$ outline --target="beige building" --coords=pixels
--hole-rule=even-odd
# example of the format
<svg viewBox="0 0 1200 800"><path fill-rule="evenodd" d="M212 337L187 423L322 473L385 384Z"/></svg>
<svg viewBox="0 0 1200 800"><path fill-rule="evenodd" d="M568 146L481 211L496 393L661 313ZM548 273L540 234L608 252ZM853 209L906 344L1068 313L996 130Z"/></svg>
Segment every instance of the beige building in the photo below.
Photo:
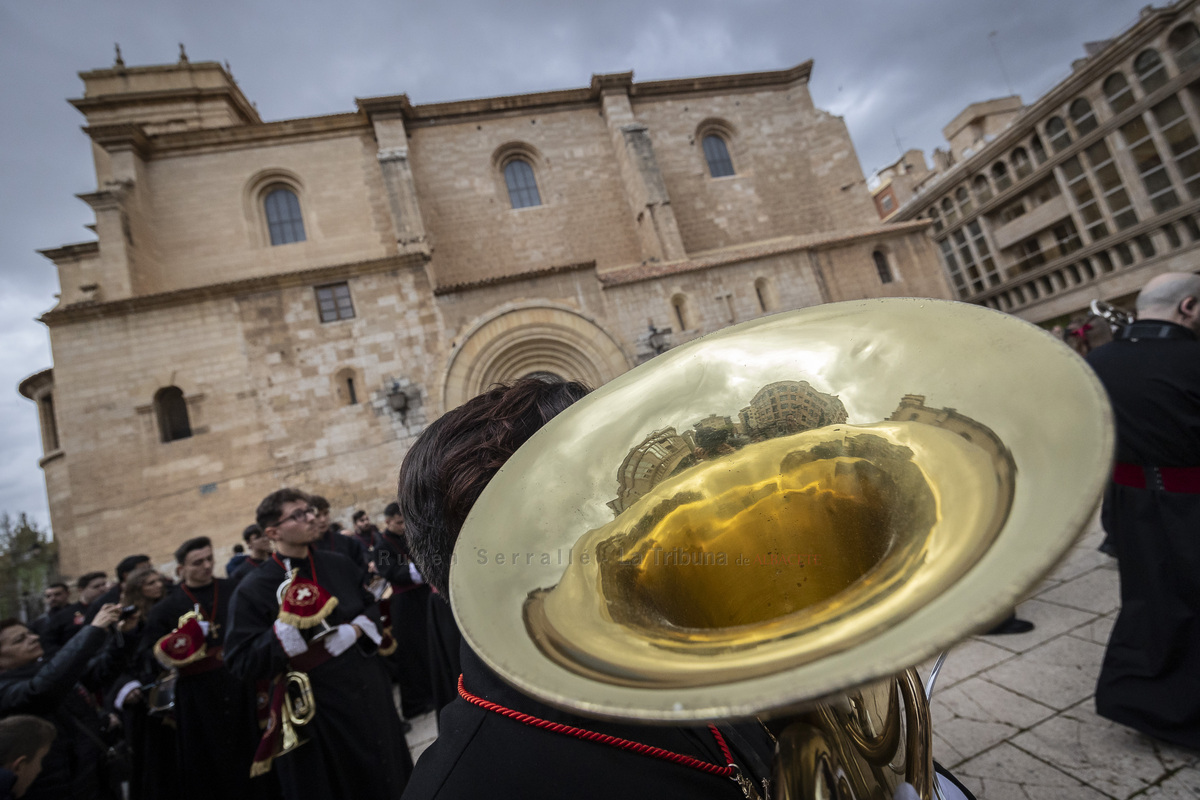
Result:
<svg viewBox="0 0 1200 800"><path fill-rule="evenodd" d="M1111 41L1089 44L1069 76L1032 104L1019 109L1013 97L972 105L944 130L952 148L936 179L924 183L921 192L890 219L904 223L926 218L957 298L985 305L1046 325L1083 320L1090 300L1099 299L1132 308L1132 296L1154 275L1171 270L1195 271L1200 257L1200 33L1200 2L1182 0L1164 8L1147 7L1133 26Z"/></svg>
<svg viewBox="0 0 1200 800"><path fill-rule="evenodd" d="M123 554L145 551L161 562L183 537L203 533L231 546L265 493L292 484L329 497L337 520L360 506L376 516L393 495L398 465L426 423L496 381L547 373L598 385L679 342L764 314L838 300L891 295L950 296L922 220L881 227L843 120L814 107L808 90L811 62L784 71L637 83L629 73L594 76L587 88L419 106L403 95L358 100L354 112L265 123L220 64L182 61L173 65L111 68L82 73L84 96L71 102L85 117L95 160L96 190L78 196L95 210L95 240L43 251L59 270L58 303L41 317L50 333L54 365L21 383L20 391L39 405L51 518L65 574L112 565Z"/></svg>

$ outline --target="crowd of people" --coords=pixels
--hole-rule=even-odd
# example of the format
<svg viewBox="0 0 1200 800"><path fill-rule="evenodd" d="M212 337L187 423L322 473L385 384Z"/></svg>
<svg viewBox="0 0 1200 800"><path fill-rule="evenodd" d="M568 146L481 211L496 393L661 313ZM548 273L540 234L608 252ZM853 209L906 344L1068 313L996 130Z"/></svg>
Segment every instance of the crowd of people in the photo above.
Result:
<svg viewBox="0 0 1200 800"><path fill-rule="evenodd" d="M348 530L332 520L327 499L288 487L263 499L223 577L215 576L213 540L199 535L178 543L173 574L161 573L144 554L126 556L116 565L114 582L102 571L84 573L71 586L59 581L44 590L45 613L26 625L15 619L0 620L0 798L8 797L153 800L157 798L335 798L365 795L398 799L413 769L405 737L411 719L434 711L454 696L459 639L447 606L412 564L397 503L386 506L381 530L364 510L355 511ZM428 631L438 632L432 658Z"/></svg>
<svg viewBox="0 0 1200 800"><path fill-rule="evenodd" d="M447 594L454 545L471 508L500 466L539 428L589 391L580 384L527 379L489 390L432 422L409 451L400 470L399 502L387 505L380 530L363 510L354 513L349 530L332 520L327 499L295 488L281 488L262 499L224 578L214 577L214 543L206 536L187 538L176 549L174 576L158 572L144 554L119 561L111 586L104 572L88 572L70 586L57 582L45 589L46 613L27 626L14 619L0 620L0 797L104 799L111 798L311 798L604 797L749 797L768 780L774 743L761 725L645 726L584 718L544 704L506 684L461 640ZM1160 739L1200 748L1200 693L1194 692L1198 649L1200 551L1196 545L1200 484L1200 276L1170 273L1151 281L1138 300L1139 320L1087 356L1113 401L1118 433L1117 463L1105 499L1103 521L1119 561L1123 604L1107 649L1096 695L1098 713ZM414 768L405 739L406 720L441 709L439 736Z"/></svg>

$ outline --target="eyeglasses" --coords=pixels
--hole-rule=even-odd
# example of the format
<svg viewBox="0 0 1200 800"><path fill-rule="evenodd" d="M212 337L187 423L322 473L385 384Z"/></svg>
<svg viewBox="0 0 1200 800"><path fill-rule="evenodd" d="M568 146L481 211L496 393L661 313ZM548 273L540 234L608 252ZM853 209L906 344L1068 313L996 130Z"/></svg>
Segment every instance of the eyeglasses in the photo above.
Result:
<svg viewBox="0 0 1200 800"><path fill-rule="evenodd" d="M311 508L307 508L303 509L298 509L289 515L282 517L277 521L276 526L277 526L289 521L298 522L303 522L310 515L315 515L316 512Z"/></svg>

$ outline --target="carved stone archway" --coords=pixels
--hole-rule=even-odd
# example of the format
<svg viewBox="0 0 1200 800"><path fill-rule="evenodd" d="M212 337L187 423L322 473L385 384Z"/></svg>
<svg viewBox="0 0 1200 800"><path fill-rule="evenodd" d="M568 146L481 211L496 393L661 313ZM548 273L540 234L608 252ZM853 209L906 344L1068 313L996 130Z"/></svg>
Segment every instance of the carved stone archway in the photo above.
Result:
<svg viewBox="0 0 1200 800"><path fill-rule="evenodd" d="M597 387L629 369L632 364L615 340L597 324L573 309L548 303L532 303L502 307L476 322L451 354L444 383L443 400L445 411L454 408L498 382L511 381L528 375L548 373Z"/></svg>

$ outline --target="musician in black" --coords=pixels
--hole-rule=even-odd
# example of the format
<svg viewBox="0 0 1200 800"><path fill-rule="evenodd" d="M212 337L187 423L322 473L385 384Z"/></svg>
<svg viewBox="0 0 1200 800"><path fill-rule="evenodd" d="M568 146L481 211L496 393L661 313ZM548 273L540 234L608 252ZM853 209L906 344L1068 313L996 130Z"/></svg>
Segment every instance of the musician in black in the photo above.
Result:
<svg viewBox="0 0 1200 800"><path fill-rule="evenodd" d="M435 709L430 677L428 620L430 589L411 560L408 544L404 535L404 522L396 503L390 503L385 510L385 530L378 540L375 564L380 575L390 582L393 592L389 601L393 637L398 647L394 656L401 695L401 708L404 718L411 719Z"/></svg>
<svg viewBox="0 0 1200 800"><path fill-rule="evenodd" d="M1117 431L1116 466L1104 500L1102 523L1117 553L1121 587L1121 607L1106 650L1095 697L1098 714L1158 738L1200 749L1200 692L1196 691L1200 662L1200 339L1200 275L1168 272L1149 281L1137 298L1138 318L1111 342L1089 353L1087 359L1106 388L1114 412Z"/></svg>
<svg viewBox="0 0 1200 800"><path fill-rule="evenodd" d="M224 652L233 582L213 576L214 557L210 538L198 537L185 541L175 552L179 582L172 591L152 608L140 641L142 652L151 652L163 667L178 669L175 705L182 784L180 790L185 798L242 798L252 796L256 788L250 785L250 767L256 738L254 689L233 676L225 667Z"/></svg>
<svg viewBox="0 0 1200 800"><path fill-rule="evenodd" d="M380 639L378 606L373 595L364 588L365 570L341 554L312 547L320 535L307 495L295 489L282 489L264 498L257 511L257 521L276 548L272 558L244 578L234 595L227 661L230 669L244 681L273 679L271 723L255 757L255 769L276 771L287 800L358 798L392 800L402 794L412 767L386 671L376 654ZM308 741L289 753L280 750L281 680L290 671L303 672L311 684L315 708L315 717L296 732Z"/></svg>
<svg viewBox="0 0 1200 800"><path fill-rule="evenodd" d="M248 556L234 571L230 576L237 583L252 571L270 559L272 551L272 545L258 524L251 524L244 529L242 535L248 550Z"/></svg>
<svg viewBox="0 0 1200 800"><path fill-rule="evenodd" d="M421 758L405 798L581 798L653 797L688 798L741 798L746 795L731 777L721 742L732 749L741 772L757 784L768 775L772 743L759 725L719 726L719 734L703 725L695 727L649 726L584 718L546 705L505 684L465 643L460 650L463 694L444 708L439 719L440 736ZM466 516L488 482L517 448L553 417L588 392L581 384L529 379L504 387L495 387L444 415L427 428L407 455L401 468L399 498L413 557L428 583L446 598L453 547ZM621 746L583 739L580 732L604 734L628 742L657 747L691 760L677 764ZM507 717L512 710L536 719L571 726L572 732L552 731ZM495 520L497 541L502 541L504 520ZM476 704L478 699L495 705L486 708Z"/></svg>

